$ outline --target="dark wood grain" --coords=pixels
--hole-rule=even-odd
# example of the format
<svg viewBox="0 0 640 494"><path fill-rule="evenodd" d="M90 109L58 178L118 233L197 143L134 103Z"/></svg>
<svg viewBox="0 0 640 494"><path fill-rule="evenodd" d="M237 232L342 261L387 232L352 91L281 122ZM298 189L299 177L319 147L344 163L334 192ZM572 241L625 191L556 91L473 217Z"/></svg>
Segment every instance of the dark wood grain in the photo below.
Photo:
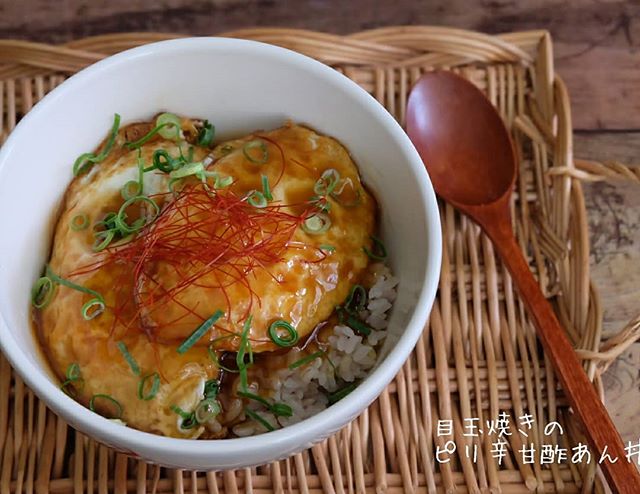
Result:
<svg viewBox="0 0 640 494"><path fill-rule="evenodd" d="M57 43L84 36L122 31L157 31L187 33L202 35L253 26L272 26L304 28L343 34L382 26L427 24L452 26L492 33L541 28L550 30L555 42L557 70L566 79L573 101L574 127L580 129L640 129L640 51L637 45L640 35L640 3L615 0L575 0L570 2L559 0L485 0L481 1L451 0L418 1L414 0L316 0L294 1L258 0L70 0L61 1L41 0L0 0L0 37L29 39Z"/></svg>

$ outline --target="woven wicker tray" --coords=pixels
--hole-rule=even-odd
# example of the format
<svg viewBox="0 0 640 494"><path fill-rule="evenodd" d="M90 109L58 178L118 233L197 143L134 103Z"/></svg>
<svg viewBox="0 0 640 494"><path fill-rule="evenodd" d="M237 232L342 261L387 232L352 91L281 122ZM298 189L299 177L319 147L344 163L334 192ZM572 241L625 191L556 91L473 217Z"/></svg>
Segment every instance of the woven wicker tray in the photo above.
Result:
<svg viewBox="0 0 640 494"><path fill-rule="evenodd" d="M574 446L581 438L510 280L481 231L449 206L441 203L444 246L440 291L429 322L410 360L383 394L365 413L333 437L307 451L280 462L238 471L200 473L168 470L118 454L71 429L36 398L0 354L0 492L78 493L135 492L214 493L261 492L448 492L604 492L595 465L565 463L558 465L523 464L519 451L525 443ZM573 161L572 129L566 88L554 74L551 39L544 30L493 36L451 29L428 27L399 27L363 32L344 37L297 30L275 29L244 30L226 34L280 45L305 53L335 67L369 91L403 124L407 94L412 84L426 69L445 68L459 72L479 86L499 109L512 132L522 160L513 207L514 228L546 295L553 299L559 317L585 359L585 368L601 392L600 373L638 333L637 321L600 350L602 311L589 278L589 250L584 201L579 179L619 177L640 181L640 174L620 165ZM131 47L176 36L134 33L94 37L56 46L16 41L0 41L0 143L38 100L74 72L106 56ZM517 432L507 437L509 453L500 466L491 453L496 436L463 437L465 419L495 420L503 410L515 420L530 413L535 421L526 438ZM454 439L458 449L445 464L436 461L436 448ZM557 419L564 427L564 436L544 435L544 424ZM453 420L454 436L438 436L437 420Z"/></svg>

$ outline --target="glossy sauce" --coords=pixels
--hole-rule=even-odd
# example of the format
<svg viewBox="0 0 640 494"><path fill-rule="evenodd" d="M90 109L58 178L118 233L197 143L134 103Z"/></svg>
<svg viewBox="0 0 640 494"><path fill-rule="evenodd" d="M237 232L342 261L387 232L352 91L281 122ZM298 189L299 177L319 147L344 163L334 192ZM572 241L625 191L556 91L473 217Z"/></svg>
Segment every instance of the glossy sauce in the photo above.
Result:
<svg viewBox="0 0 640 494"><path fill-rule="evenodd" d="M286 357L268 336L268 326L276 319L291 321L304 343L308 334L315 336L304 351L311 353L317 344L314 330L330 318L335 307L345 299L352 285L360 279L369 261L363 250L375 228L376 203L361 184L356 167L343 145L303 127L292 125L223 143L212 151L195 145L193 161L204 160L210 152L214 159L207 162L207 170L234 177L230 192L240 197L252 190L262 190L262 176L268 177L275 204L282 205L282 211L298 219L314 208L310 203L315 183L326 169L335 169L353 185L345 194L349 204L357 192L359 204L344 206L332 199L329 215L333 224L326 233L311 235L296 227L277 261L247 273L246 283L229 283L224 291L218 288L213 274L203 276L161 303L150 307L140 305L140 293L158 296L175 287L182 274L160 260L143 267L153 275L154 286L138 286L131 266L112 263L99 267L107 254L92 252L94 238L92 228L78 232L69 228L70 219L81 213L88 214L92 225L123 204L120 190L126 181L136 179L138 152L125 150L120 144L143 136L153 125L144 122L121 129L114 151L88 173L73 180L66 193L63 209L57 224L49 264L54 273L103 294L108 310L91 321L83 320L80 308L91 296L59 285L50 304L43 311L33 311L37 332L54 371L62 380L69 364L78 363L85 383L76 398L86 406L94 394L108 394L123 405L123 421L135 428L164 435L180 437L223 437L228 430L213 434L200 427L184 431L179 426L180 420L171 409L172 405L192 411L201 399L205 381L220 378L223 411L232 401L234 374L220 370L210 357L207 347L213 340L225 367L235 366L235 354L248 313L252 318L249 338L253 353L268 352L256 358L255 373L267 375L274 369L286 365ZM157 371L161 377L160 391L152 401L138 399L139 376L134 374L116 345L123 341L145 375ZM145 173L145 192L164 209L174 197L168 193L168 175L154 171ZM188 352L179 355L175 349L218 308L226 313ZM155 137L142 147L141 157L150 165L154 151L163 148L173 156L180 153L175 143ZM269 158L259 165L248 160L243 150L245 143L259 139L265 143ZM334 246L334 252L322 252L321 244ZM184 269L200 269L196 261Z"/></svg>

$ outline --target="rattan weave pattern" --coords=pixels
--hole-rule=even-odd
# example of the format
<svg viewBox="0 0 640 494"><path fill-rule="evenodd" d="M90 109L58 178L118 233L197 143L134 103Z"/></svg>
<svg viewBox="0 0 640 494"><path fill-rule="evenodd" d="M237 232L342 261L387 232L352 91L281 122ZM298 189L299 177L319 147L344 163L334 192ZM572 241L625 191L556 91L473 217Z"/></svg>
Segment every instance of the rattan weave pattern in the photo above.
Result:
<svg viewBox="0 0 640 494"><path fill-rule="evenodd" d="M439 293L430 320L410 360L383 394L366 412L339 433L311 449L280 462L241 471L199 473L167 470L116 453L71 429L36 398L0 354L0 493L163 492L253 493L450 492L581 492L603 492L594 465L524 465L519 452L524 443L573 445L581 439L553 376L510 280L483 233L449 205L441 204L444 250ZM640 174L622 165L573 161L571 119L566 87L554 74L551 39L544 30L493 36L447 28L398 26L342 36L290 29L253 29L224 34L286 46L330 64L371 92L403 125L408 90L422 72L436 68L456 70L477 84L498 108L513 134L522 161L512 209L514 228L545 293L550 297L575 346L582 349L588 374L601 389L600 372L638 332L639 322L599 353L602 310L589 278L589 249L584 201L579 179L625 178L640 181ZM177 36L165 34L131 33L88 38L56 46L17 41L0 41L0 143L38 100L73 73L106 56L134 46ZM526 437L519 433L506 437L509 453L500 466L491 455L496 436L464 437L464 419L495 420L501 410L515 418L530 413L536 421ZM435 462L435 449L453 438L459 447L448 463ZM543 424L558 419L565 428L564 436L544 436ZM454 437L438 437L436 424L439 419L454 421ZM466 458L465 447L477 446L477 459Z"/></svg>

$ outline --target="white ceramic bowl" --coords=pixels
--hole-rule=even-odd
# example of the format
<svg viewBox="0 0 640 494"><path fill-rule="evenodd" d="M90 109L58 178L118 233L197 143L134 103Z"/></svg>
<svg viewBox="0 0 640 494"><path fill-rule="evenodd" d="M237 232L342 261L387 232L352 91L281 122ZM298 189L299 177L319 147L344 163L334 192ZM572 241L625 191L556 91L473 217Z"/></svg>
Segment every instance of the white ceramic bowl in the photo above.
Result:
<svg viewBox="0 0 640 494"><path fill-rule="evenodd" d="M408 357L426 323L437 290L441 259L441 235L437 206L430 180L414 147L391 115L365 91L330 67L291 51L260 43L231 39L192 38L151 44L115 55L76 74L36 105L14 130L0 152L0 345L14 368L44 402L74 427L111 447L168 466L191 469L221 469L255 465L282 458L305 448L335 432L368 406L394 377ZM148 118L163 110L210 119L215 125L220 138L280 125L288 118L339 139L351 151L365 181L378 198L381 208L382 235L389 250L391 267L400 281L397 298L390 321L390 338L382 352L387 355L355 391L330 408L296 425L258 436L238 439L198 441L161 437L118 425L88 410L61 392L39 350L30 325L30 290L47 260L55 211L72 176L71 169L74 159L82 152L93 149L107 133L115 111L122 115L123 123Z"/></svg>

